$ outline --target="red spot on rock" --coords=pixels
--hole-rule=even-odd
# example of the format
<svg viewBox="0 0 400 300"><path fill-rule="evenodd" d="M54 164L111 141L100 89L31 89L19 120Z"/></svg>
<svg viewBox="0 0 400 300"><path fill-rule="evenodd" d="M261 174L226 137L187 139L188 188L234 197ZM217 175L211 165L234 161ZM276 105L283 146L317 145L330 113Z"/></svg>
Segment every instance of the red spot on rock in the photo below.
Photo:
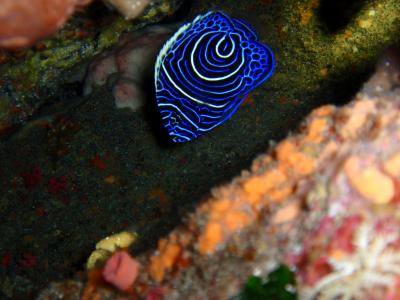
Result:
<svg viewBox="0 0 400 300"><path fill-rule="evenodd" d="M7 252L8 253L5 253L2 257L0 261L1 266L5 267L9 266L10 263L12 259L12 257L11 253Z"/></svg>
<svg viewBox="0 0 400 300"><path fill-rule="evenodd" d="M182 157L179 161L180 164L182 165L186 165L188 163L188 159L186 157Z"/></svg>
<svg viewBox="0 0 400 300"><path fill-rule="evenodd" d="M57 177L51 177L48 183L48 192L51 194L57 194L63 191L66 191L67 189L67 177L65 176L64 176Z"/></svg>
<svg viewBox="0 0 400 300"><path fill-rule="evenodd" d="M190 266L190 263L191 261L189 256L183 252L177 257L176 262L177 266L178 266L183 269L184 269Z"/></svg>
<svg viewBox="0 0 400 300"><path fill-rule="evenodd" d="M277 100L279 104L281 104L282 105L287 103L287 99L283 96L280 96Z"/></svg>
<svg viewBox="0 0 400 300"><path fill-rule="evenodd" d="M336 231L329 246L329 250L342 250L348 253L353 252L354 248L353 242L353 237L354 233L361 222L362 221L362 217L358 215L354 216L351 216L344 219L342 224Z"/></svg>
<svg viewBox="0 0 400 300"><path fill-rule="evenodd" d="M43 217L46 213L45 209L42 207L37 207L35 210L35 214L40 217Z"/></svg>
<svg viewBox="0 0 400 300"><path fill-rule="evenodd" d="M318 258L308 266L306 272L304 280L305 284L309 286L312 286L320 279L331 272L332 272L332 270L328 262L328 258L326 256L322 256Z"/></svg>
<svg viewBox="0 0 400 300"><path fill-rule="evenodd" d="M91 165L97 169L99 170L103 170L107 167L106 166L105 162L101 159L99 155L96 155L95 157L90 160Z"/></svg>
<svg viewBox="0 0 400 300"><path fill-rule="evenodd" d="M30 190L34 188L39 185L42 179L42 174L40 169L38 168L40 167L34 167L31 171L22 173L19 175L23 178L25 187L26 189Z"/></svg>
<svg viewBox="0 0 400 300"><path fill-rule="evenodd" d="M36 265L37 261L37 259L33 254L29 253L23 253L19 261L19 265L23 268L28 269L32 268Z"/></svg>
<svg viewBox="0 0 400 300"><path fill-rule="evenodd" d="M164 288L160 287L154 287L156 288L152 288L148 293L145 299L148 300L161 300L165 299L166 291Z"/></svg>

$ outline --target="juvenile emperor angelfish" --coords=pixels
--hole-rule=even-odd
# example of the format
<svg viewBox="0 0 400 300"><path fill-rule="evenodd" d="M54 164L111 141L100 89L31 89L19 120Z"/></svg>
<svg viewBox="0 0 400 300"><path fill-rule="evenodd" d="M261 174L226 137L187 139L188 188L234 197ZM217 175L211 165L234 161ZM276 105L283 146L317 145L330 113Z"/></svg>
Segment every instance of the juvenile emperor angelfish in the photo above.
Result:
<svg viewBox="0 0 400 300"><path fill-rule="evenodd" d="M232 18L221 12L217 11L198 16L190 23L183 25L165 44L158 55L155 67L155 80L156 98L163 124L174 142L184 142L192 140L220 125L232 116L248 93L263 82L273 73L275 66L274 55L270 48L258 41L258 37L249 26L237 19Z"/></svg>

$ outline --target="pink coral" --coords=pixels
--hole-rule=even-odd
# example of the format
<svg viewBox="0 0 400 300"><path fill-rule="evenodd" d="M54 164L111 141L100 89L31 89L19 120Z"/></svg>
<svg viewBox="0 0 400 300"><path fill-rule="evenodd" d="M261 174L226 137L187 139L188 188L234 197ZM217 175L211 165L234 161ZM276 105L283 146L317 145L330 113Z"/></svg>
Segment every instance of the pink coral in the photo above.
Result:
<svg viewBox="0 0 400 300"><path fill-rule="evenodd" d="M104 280L122 290L128 290L132 285L136 279L138 275L140 265L136 260L132 258L129 254L123 251L118 251L113 254L107 261L104 268L102 273Z"/></svg>
<svg viewBox="0 0 400 300"><path fill-rule="evenodd" d="M135 112L141 109L144 105L146 101L146 83L153 75L154 66L157 54L165 41L175 30L179 26L175 24L176 25L150 26L133 33L127 34L121 38L117 46L110 50L99 55L90 65L85 79L84 88L84 95L90 94L96 86L104 85L112 74L117 74L117 80L113 88L113 93L115 100L115 106L118 108L128 108Z"/></svg>
<svg viewBox="0 0 400 300"><path fill-rule="evenodd" d="M74 11L77 6L85 5L91 1L85 0L21 0L17 1L13 0L2 0L0 7L0 47L9 49L13 49L30 46L37 40L53 33L63 25L68 18Z"/></svg>

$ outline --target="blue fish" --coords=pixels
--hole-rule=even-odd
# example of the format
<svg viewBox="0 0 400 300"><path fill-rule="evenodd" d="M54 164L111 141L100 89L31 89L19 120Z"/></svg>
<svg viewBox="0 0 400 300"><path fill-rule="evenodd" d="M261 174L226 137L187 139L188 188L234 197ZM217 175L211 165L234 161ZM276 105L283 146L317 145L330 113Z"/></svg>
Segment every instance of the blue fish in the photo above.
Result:
<svg viewBox="0 0 400 300"><path fill-rule="evenodd" d="M230 17L219 11L212 11L197 17L190 23L183 25L165 44L158 55L155 67L155 83L156 99L163 123L173 142L184 142L193 140L223 123L232 116L248 93L263 82L273 73L275 66L275 61L273 53L270 48L258 41L258 37L250 27L240 20Z"/></svg>

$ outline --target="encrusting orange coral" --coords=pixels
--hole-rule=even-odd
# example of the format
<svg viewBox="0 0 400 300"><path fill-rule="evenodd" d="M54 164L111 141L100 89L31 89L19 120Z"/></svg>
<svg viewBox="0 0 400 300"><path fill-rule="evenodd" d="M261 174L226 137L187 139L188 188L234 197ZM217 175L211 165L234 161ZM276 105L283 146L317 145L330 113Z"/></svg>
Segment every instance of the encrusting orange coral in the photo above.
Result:
<svg viewBox="0 0 400 300"><path fill-rule="evenodd" d="M211 254L218 250L233 234L255 222L260 211L273 202L282 201L293 193L294 187L292 182L310 174L315 170L318 157L313 157L304 152L302 144L292 137L278 145L272 155L277 158L275 161L271 155L263 156L261 161L256 159L253 167L254 175L249 176L247 172L235 182L239 185L223 187L214 192L216 196L198 208L198 212L204 215L205 223L200 227L196 224L189 225L195 231L199 232L195 243L197 251L202 255ZM304 130L307 137L306 142L310 143L310 147L318 148L314 153L320 153L321 141L325 140L330 128L330 122L326 121L337 110L332 106L325 106L314 111L312 115L317 122L310 122ZM171 258L177 258L178 249L172 257L171 250L164 245L173 244L168 247L179 248L175 232L170 238L160 241L157 253L151 257L149 269L154 280L161 282L165 277L167 271L173 269L173 264ZM298 204L293 204L275 216L275 222L280 223L295 217L299 209ZM332 151L337 148L330 147ZM329 157L325 154L324 158Z"/></svg>
<svg viewBox="0 0 400 300"><path fill-rule="evenodd" d="M344 170L350 182L355 189L362 195L367 199L374 203L378 204L382 204L390 202L394 196L395 188L392 179L387 176L383 173L375 166L359 166L362 164L359 157L351 156L345 163Z"/></svg>
<svg viewBox="0 0 400 300"><path fill-rule="evenodd" d="M163 279L165 271L171 269L181 251L182 251L182 247L179 243L176 235L172 234L169 240L165 239L159 240L158 247L159 251L159 255L156 255L151 258L151 263L149 267L149 272L153 278L157 281L161 281Z"/></svg>
<svg viewBox="0 0 400 300"><path fill-rule="evenodd" d="M200 226L189 222L188 226L192 229L191 233L198 232L196 240L190 243L195 243L198 253L202 255L212 254L223 246L232 235L256 221L260 212L271 203L279 202L290 196L294 190L293 182L311 174L318 164L318 160L328 158L330 153L338 148L334 145L328 145L326 149L321 146L321 142L326 140L331 128L331 122L327 121L336 111L335 107L329 105L316 109L311 115L311 120L302 131L306 137L300 144L298 138L289 138L278 145L273 153L256 160L252 168L253 172L251 176L245 172L242 177L236 180L237 184L233 186L222 187L214 192L215 196L207 202L200 206L197 211L204 216L204 224ZM150 258L150 274L155 281L160 282L165 278L166 272L174 268L171 258L176 258L178 254L171 256L171 251L165 245L171 243L170 247L179 248L175 232L168 238L160 241L157 253ZM298 213L300 208L297 202L275 215L275 222L280 223L295 217ZM313 152L318 154L325 153L324 155L309 156ZM308 151L303 147L308 142Z"/></svg>

